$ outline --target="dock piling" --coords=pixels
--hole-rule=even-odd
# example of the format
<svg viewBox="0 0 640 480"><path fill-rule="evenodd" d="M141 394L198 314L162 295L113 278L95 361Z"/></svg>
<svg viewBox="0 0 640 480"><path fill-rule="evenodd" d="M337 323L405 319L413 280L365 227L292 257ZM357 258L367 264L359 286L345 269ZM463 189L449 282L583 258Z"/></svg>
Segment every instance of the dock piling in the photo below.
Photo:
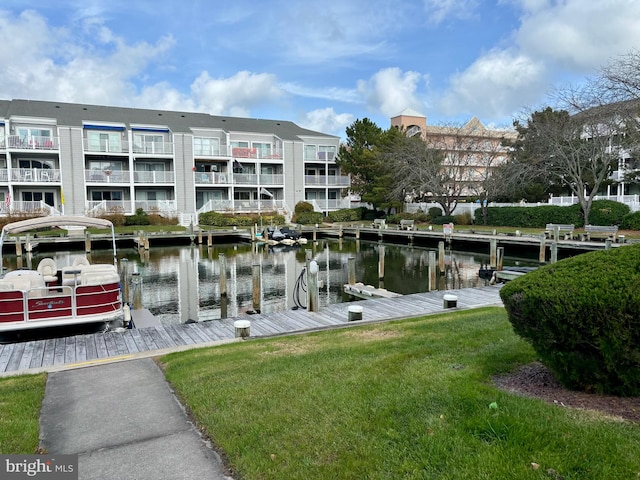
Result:
<svg viewBox="0 0 640 480"><path fill-rule="evenodd" d="M379 245L378 249L379 253L378 272L378 279L383 282L385 270L385 246L383 245Z"/></svg>
<svg viewBox="0 0 640 480"><path fill-rule="evenodd" d="M438 244L438 262L439 270L441 274L444 273L445 269L445 242L443 241L439 241Z"/></svg>
<svg viewBox="0 0 640 480"><path fill-rule="evenodd" d="M308 304L308 311L313 312L317 312L319 309L319 291L318 274L319 270L317 262L314 260L309 261L309 268L307 271Z"/></svg>
<svg viewBox="0 0 640 480"><path fill-rule="evenodd" d="M91 252L91 233L87 230L85 230L85 253L90 254Z"/></svg>
<svg viewBox="0 0 640 480"><path fill-rule="evenodd" d="M258 313L261 311L261 271L260 264L252 264L252 294L253 310Z"/></svg>
<svg viewBox="0 0 640 480"><path fill-rule="evenodd" d="M497 264L497 239L495 238L491 238L490 241L490 267L495 269Z"/></svg>
<svg viewBox="0 0 640 480"><path fill-rule="evenodd" d="M220 293L222 297L227 297L227 287L226 276L227 266L226 257L224 253L219 253L218 257L219 261L220 275L219 273Z"/></svg>
<svg viewBox="0 0 640 480"><path fill-rule="evenodd" d="M501 270L503 269L504 251L504 247L498 247L497 250L497 255L496 270L500 271Z"/></svg>
<svg viewBox="0 0 640 480"><path fill-rule="evenodd" d="M546 248L545 237L541 235L540 243L539 258L539 262L541 263L545 263L546 259Z"/></svg>
<svg viewBox="0 0 640 480"><path fill-rule="evenodd" d="M356 283L355 264L355 257L350 257L347 259L348 275L348 285L352 285Z"/></svg>
<svg viewBox="0 0 640 480"><path fill-rule="evenodd" d="M436 257L436 251L429 251L428 255L429 269L429 282L428 287L429 291L436 290L437 286Z"/></svg>

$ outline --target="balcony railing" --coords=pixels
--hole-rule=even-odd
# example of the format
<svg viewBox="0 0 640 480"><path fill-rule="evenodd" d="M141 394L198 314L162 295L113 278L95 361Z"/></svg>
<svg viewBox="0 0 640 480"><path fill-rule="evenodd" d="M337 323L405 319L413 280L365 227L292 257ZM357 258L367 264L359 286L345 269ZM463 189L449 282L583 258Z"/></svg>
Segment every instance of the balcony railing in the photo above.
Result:
<svg viewBox="0 0 640 480"><path fill-rule="evenodd" d="M163 155L169 155L173 154L173 142L142 142L140 143L134 142L133 147L133 153L138 154Z"/></svg>
<svg viewBox="0 0 640 480"><path fill-rule="evenodd" d="M284 185L284 174L259 174L260 183L263 185Z"/></svg>
<svg viewBox="0 0 640 480"><path fill-rule="evenodd" d="M136 211L140 208L144 210L147 213L152 213L156 212L166 214L177 214L177 200L136 200L134 203L134 207Z"/></svg>
<svg viewBox="0 0 640 480"><path fill-rule="evenodd" d="M85 179L86 183L105 183L109 184L118 183L130 183L130 172L127 170L116 170L112 171L108 170L85 170Z"/></svg>
<svg viewBox="0 0 640 480"><path fill-rule="evenodd" d="M11 168L11 181L14 182L41 183L53 183L60 182L60 169L26 168Z"/></svg>
<svg viewBox="0 0 640 480"><path fill-rule="evenodd" d="M257 185L258 174L245 174L233 173L233 184L250 185Z"/></svg>
<svg viewBox="0 0 640 480"><path fill-rule="evenodd" d="M304 152L304 161L319 161L323 162L330 161L334 161L336 156L335 152Z"/></svg>
<svg viewBox="0 0 640 480"><path fill-rule="evenodd" d="M8 136L9 144L9 148L14 149L37 150L57 150L59 147L59 141L58 137L42 136L33 136L23 137L16 135Z"/></svg>
<svg viewBox="0 0 640 480"><path fill-rule="evenodd" d="M194 148L194 156L199 157L229 157L230 148L226 145L195 145Z"/></svg>
<svg viewBox="0 0 640 480"><path fill-rule="evenodd" d="M83 139L84 152L109 153L129 153L129 141L118 141L118 142L106 140L101 140L97 142L95 140Z"/></svg>
<svg viewBox="0 0 640 480"><path fill-rule="evenodd" d="M346 187L350 186L350 176L328 175L305 175L305 186L337 186Z"/></svg>
<svg viewBox="0 0 640 480"><path fill-rule="evenodd" d="M3 169L0 169L0 183L7 183L9 178L8 171L9 170L5 168L1 168Z"/></svg>
<svg viewBox="0 0 640 480"><path fill-rule="evenodd" d="M314 199L314 201L317 206L321 211L332 210L336 210L348 208L351 208L351 203L349 199Z"/></svg>
<svg viewBox="0 0 640 480"><path fill-rule="evenodd" d="M0 213L8 214L13 213L23 213L49 215L59 215L60 213L53 207L42 201L11 201L8 205L4 201L0 209Z"/></svg>
<svg viewBox="0 0 640 480"><path fill-rule="evenodd" d="M87 216L98 216L103 214L116 213L128 214L133 213L132 206L132 202L128 200L103 200L99 201L87 201Z"/></svg>
<svg viewBox="0 0 640 480"><path fill-rule="evenodd" d="M237 158L264 159L270 159L281 160L283 159L282 150L276 148L268 149L264 149L241 147L232 147L232 157Z"/></svg>
<svg viewBox="0 0 640 480"><path fill-rule="evenodd" d="M196 184L230 184L232 180L231 179L231 174L227 173L209 172L194 172L194 179Z"/></svg>
<svg viewBox="0 0 640 480"><path fill-rule="evenodd" d="M174 183L175 175L173 171L134 171L134 183L146 183L150 184L165 183Z"/></svg>
<svg viewBox="0 0 640 480"><path fill-rule="evenodd" d="M210 211L225 212L249 212L251 213L278 210L282 210L286 208L284 200L264 199L259 200L210 200L198 209L198 213Z"/></svg>

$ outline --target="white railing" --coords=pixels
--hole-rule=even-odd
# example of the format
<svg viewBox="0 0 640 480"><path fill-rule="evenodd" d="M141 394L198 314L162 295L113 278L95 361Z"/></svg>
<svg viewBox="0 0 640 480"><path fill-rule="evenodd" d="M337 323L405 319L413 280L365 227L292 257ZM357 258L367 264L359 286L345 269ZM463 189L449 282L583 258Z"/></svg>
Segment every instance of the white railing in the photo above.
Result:
<svg viewBox="0 0 640 480"><path fill-rule="evenodd" d="M231 151L227 145L194 145L194 156L199 157L230 157L229 151Z"/></svg>
<svg viewBox="0 0 640 480"><path fill-rule="evenodd" d="M174 171L134 171L134 183L147 183L151 184L164 183L173 183L175 178Z"/></svg>
<svg viewBox="0 0 640 480"><path fill-rule="evenodd" d="M119 201L104 200L100 201L87 201L87 216L97 216L102 214L115 213L128 214L133 213L132 208L132 201Z"/></svg>
<svg viewBox="0 0 640 480"><path fill-rule="evenodd" d="M330 175L305 175L305 186L341 186L346 187L350 186L350 176Z"/></svg>
<svg viewBox="0 0 640 480"><path fill-rule="evenodd" d="M259 200L210 200L197 210L198 214L211 211L230 213L238 212L247 213L252 213L277 210L277 211L287 209L284 200L266 199Z"/></svg>
<svg viewBox="0 0 640 480"><path fill-rule="evenodd" d="M95 169L93 170L85 170L85 181L88 183L106 183L110 184L115 183L130 183L130 172L127 170L99 170Z"/></svg>
<svg viewBox="0 0 640 480"><path fill-rule="evenodd" d="M284 174L260 174L259 177L260 183L263 185L284 185Z"/></svg>
<svg viewBox="0 0 640 480"><path fill-rule="evenodd" d="M40 183L51 183L60 182L60 169L26 168L11 168L11 181L15 182Z"/></svg>
<svg viewBox="0 0 640 480"><path fill-rule="evenodd" d="M29 136L23 137L16 135L8 136L9 144L9 148L14 149L37 150L57 150L59 147L59 141L58 137L42 136Z"/></svg>
<svg viewBox="0 0 640 480"><path fill-rule="evenodd" d="M596 195L593 200L610 200L625 204L629 207L631 211L640 211L640 195ZM572 205L580 202L576 196L555 196L550 199L549 203L553 205Z"/></svg>
<svg viewBox="0 0 640 480"><path fill-rule="evenodd" d="M244 147L232 147L231 152L231 156L234 158L266 159L282 160L283 158L282 150L278 148L264 149Z"/></svg>
<svg viewBox="0 0 640 480"><path fill-rule="evenodd" d="M8 169L4 168L0 169L0 182L4 183L8 182L9 178Z"/></svg>
<svg viewBox="0 0 640 480"><path fill-rule="evenodd" d="M134 142L133 147L133 153L140 154L165 155L169 155L173 154L173 142Z"/></svg>
<svg viewBox="0 0 640 480"><path fill-rule="evenodd" d="M157 200L153 201L149 200L136 200L134 203L134 208L137 212L137 209L141 208L147 213L153 213L155 212L167 214L171 214L175 215L177 212L177 200Z"/></svg>
<svg viewBox="0 0 640 480"><path fill-rule="evenodd" d="M231 178L231 174L227 173L209 172L194 172L194 182L197 184L229 184L232 182Z"/></svg>
<svg viewBox="0 0 640 480"><path fill-rule="evenodd" d="M256 174L250 174L234 173L233 176L233 184L252 185L257 185L258 175Z"/></svg>
<svg viewBox="0 0 640 480"><path fill-rule="evenodd" d="M6 214L10 213L14 214L17 213L40 214L52 216L61 214L58 210L42 201L11 201L7 206L7 202L3 202L1 212Z"/></svg>
<svg viewBox="0 0 640 480"><path fill-rule="evenodd" d="M351 208L351 205L349 201L345 199L314 199L312 202L308 200L307 201L312 203L315 211L319 211L336 210L346 208Z"/></svg>
<svg viewBox="0 0 640 480"><path fill-rule="evenodd" d="M89 152L112 153L129 153L129 142L120 140L116 141L111 140L91 140L84 138L83 141L84 152Z"/></svg>
<svg viewBox="0 0 640 480"><path fill-rule="evenodd" d="M336 155L334 152L313 152L315 153L308 152L304 152L304 161L318 161L325 162L329 161L334 162Z"/></svg>

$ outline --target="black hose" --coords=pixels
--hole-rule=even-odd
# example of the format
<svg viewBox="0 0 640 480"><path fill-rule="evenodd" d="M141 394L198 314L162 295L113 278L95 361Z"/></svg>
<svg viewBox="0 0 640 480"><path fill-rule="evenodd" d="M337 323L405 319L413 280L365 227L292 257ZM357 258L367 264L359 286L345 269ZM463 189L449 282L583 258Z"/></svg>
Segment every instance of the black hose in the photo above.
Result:
<svg viewBox="0 0 640 480"><path fill-rule="evenodd" d="M301 301L301 291L306 299L307 288L306 281L306 267L303 267L301 272L298 277L294 286L293 297L294 305L293 309L300 309L298 308L306 309L306 301L304 306Z"/></svg>

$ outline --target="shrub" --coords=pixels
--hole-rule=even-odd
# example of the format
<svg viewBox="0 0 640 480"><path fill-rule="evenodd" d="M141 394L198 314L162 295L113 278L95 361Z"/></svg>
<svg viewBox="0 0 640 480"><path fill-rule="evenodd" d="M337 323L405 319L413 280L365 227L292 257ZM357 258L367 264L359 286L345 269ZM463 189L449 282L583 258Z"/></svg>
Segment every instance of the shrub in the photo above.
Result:
<svg viewBox="0 0 640 480"><path fill-rule="evenodd" d="M357 221L361 219L361 213L359 209L340 209L340 210L329 212L328 216L329 222L340 222Z"/></svg>
<svg viewBox="0 0 640 480"><path fill-rule="evenodd" d="M589 223L593 225L602 225L606 226L615 225L620 225L625 215L629 214L630 208L625 204L610 200L597 200L592 203L589 218Z"/></svg>
<svg viewBox="0 0 640 480"><path fill-rule="evenodd" d="M142 208L138 208L135 214L130 216L125 216L125 225L130 226L135 226L150 225L151 223L149 218Z"/></svg>
<svg viewBox="0 0 640 480"><path fill-rule="evenodd" d="M266 212L263 214L240 214L236 215L227 213L222 213L212 211L208 212L204 212L199 215L199 224L208 226L225 227L229 226L250 227L254 225L283 225L285 222L284 216L279 215L275 212Z"/></svg>
<svg viewBox="0 0 640 480"><path fill-rule="evenodd" d="M120 227L125 225L125 218L124 214L118 213L107 213L109 214L104 214L98 217L106 220L111 221L114 227Z"/></svg>
<svg viewBox="0 0 640 480"><path fill-rule="evenodd" d="M548 205L532 207L487 207L487 225L494 225L519 227L544 228L547 223L569 224L573 224L579 227L584 225L582 212L579 205L575 204L570 206L560 206ZM483 223L482 209L478 208L475 212L476 223Z"/></svg>
<svg viewBox="0 0 640 480"><path fill-rule="evenodd" d="M469 225L473 224L473 218L470 212L467 211L461 214L454 215L454 223L457 225Z"/></svg>
<svg viewBox="0 0 640 480"><path fill-rule="evenodd" d="M559 381L569 388L619 395L640 395L640 270L640 244L615 249L584 254L543 267L505 285L500 293L515 332L531 343L543 362L554 371Z"/></svg>
<svg viewBox="0 0 640 480"><path fill-rule="evenodd" d="M636 212L630 213L624 216L620 226L622 229L631 230L640 230L640 211Z"/></svg>
<svg viewBox="0 0 640 480"><path fill-rule="evenodd" d="M430 207L428 211L428 214L431 219L434 219L438 217L442 216L443 212L441 208L439 207Z"/></svg>
<svg viewBox="0 0 640 480"><path fill-rule="evenodd" d="M454 216L444 216L442 215L435 218L432 218L431 222L435 225L441 225L451 223L455 223L455 219Z"/></svg>
<svg viewBox="0 0 640 480"><path fill-rule="evenodd" d="M322 223L323 219L323 215L322 212L315 212L313 211L309 212L305 211L300 213L294 213L292 220L293 223L297 223L307 225L311 224Z"/></svg>
<svg viewBox="0 0 640 480"><path fill-rule="evenodd" d="M314 208L312 204L308 202L304 201L300 201L295 205L294 209L294 213L314 212Z"/></svg>

